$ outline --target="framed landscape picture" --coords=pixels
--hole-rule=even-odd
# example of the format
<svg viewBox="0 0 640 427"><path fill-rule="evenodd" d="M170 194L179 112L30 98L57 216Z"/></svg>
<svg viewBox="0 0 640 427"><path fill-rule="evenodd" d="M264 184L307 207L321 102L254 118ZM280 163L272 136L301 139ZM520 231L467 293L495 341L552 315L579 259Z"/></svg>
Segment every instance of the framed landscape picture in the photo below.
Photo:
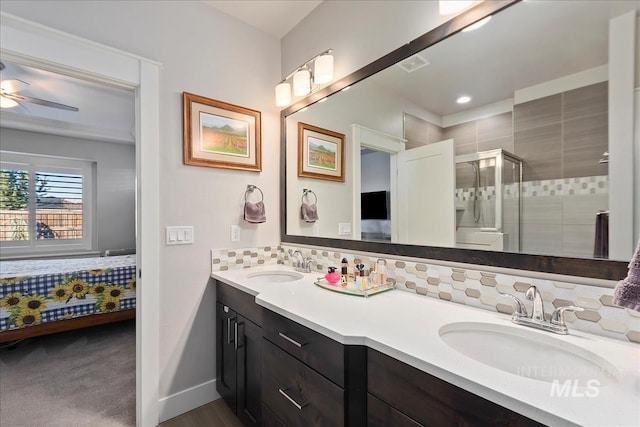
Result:
<svg viewBox="0 0 640 427"><path fill-rule="evenodd" d="M298 176L344 182L345 180L344 172L345 150L345 135L329 130L299 122L298 125Z"/></svg>
<svg viewBox="0 0 640 427"><path fill-rule="evenodd" d="M184 161L185 165L191 165L261 171L261 113L258 111L189 93L183 92Z"/></svg>

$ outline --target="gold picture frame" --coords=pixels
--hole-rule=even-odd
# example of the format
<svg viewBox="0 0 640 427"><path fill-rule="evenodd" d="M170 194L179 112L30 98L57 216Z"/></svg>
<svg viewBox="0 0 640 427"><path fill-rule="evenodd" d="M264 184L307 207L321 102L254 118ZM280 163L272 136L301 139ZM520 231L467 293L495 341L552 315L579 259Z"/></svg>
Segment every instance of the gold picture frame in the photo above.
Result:
<svg viewBox="0 0 640 427"><path fill-rule="evenodd" d="M342 182L345 182L345 135L340 133L318 127L306 123L298 122L298 176Z"/></svg>
<svg viewBox="0 0 640 427"><path fill-rule="evenodd" d="M184 164L189 165L256 171L261 171L261 115L259 111L208 98L183 91L183 98Z"/></svg>

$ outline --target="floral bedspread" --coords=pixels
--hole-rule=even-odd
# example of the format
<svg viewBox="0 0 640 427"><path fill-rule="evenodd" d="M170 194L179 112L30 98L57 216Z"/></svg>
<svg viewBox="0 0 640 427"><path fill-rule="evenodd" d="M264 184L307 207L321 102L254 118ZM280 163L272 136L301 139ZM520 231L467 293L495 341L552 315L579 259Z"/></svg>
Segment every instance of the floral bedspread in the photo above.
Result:
<svg viewBox="0 0 640 427"><path fill-rule="evenodd" d="M135 255L126 256L54 260L20 261L0 261L0 331L31 326L43 323L100 313L111 312L135 307L136 276Z"/></svg>

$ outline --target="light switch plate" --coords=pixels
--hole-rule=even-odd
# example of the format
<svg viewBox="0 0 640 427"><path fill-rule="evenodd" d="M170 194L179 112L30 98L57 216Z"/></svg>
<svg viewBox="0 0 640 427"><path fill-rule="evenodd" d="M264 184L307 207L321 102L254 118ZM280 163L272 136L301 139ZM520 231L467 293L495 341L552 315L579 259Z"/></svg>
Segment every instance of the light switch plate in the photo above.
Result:
<svg viewBox="0 0 640 427"><path fill-rule="evenodd" d="M166 226L166 245L179 245L194 244L194 235L193 226Z"/></svg>
<svg viewBox="0 0 640 427"><path fill-rule="evenodd" d="M338 234L341 235L350 235L351 233L351 223L339 223L339 229Z"/></svg>
<svg viewBox="0 0 640 427"><path fill-rule="evenodd" d="M231 229L230 233L231 237L231 241L235 242L240 241L240 227L237 225L231 225Z"/></svg>

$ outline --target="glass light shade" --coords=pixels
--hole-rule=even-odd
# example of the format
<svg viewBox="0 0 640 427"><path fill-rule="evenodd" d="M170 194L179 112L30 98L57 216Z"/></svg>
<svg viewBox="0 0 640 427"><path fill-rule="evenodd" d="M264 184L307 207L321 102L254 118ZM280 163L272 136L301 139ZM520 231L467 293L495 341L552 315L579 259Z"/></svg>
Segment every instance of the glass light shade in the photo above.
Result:
<svg viewBox="0 0 640 427"><path fill-rule="evenodd" d="M474 0L439 0L439 11L440 15L450 15L461 11L467 8L474 3Z"/></svg>
<svg viewBox="0 0 640 427"><path fill-rule="evenodd" d="M16 106L19 104L14 100L10 99L3 96L0 99L0 108L11 108Z"/></svg>
<svg viewBox="0 0 640 427"><path fill-rule="evenodd" d="M282 82L275 87L276 106L280 107L288 105L291 101L291 89L290 84L286 82Z"/></svg>
<svg viewBox="0 0 640 427"><path fill-rule="evenodd" d="M310 71L307 69L303 69L296 72L293 76L293 92L295 96L304 96L310 93L311 89L311 82Z"/></svg>
<svg viewBox="0 0 640 427"><path fill-rule="evenodd" d="M314 83L318 84L322 84L329 83L333 78L333 55L329 54L325 54L316 58L314 62Z"/></svg>

